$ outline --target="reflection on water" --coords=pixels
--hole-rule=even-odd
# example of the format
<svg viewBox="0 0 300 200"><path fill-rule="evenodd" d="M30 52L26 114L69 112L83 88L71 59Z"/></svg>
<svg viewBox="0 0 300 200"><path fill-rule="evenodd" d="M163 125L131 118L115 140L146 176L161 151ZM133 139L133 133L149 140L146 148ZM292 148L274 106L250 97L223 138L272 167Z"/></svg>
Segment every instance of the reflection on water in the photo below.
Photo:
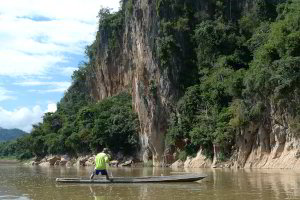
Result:
<svg viewBox="0 0 300 200"><path fill-rule="evenodd" d="M59 184L55 182L55 177L88 177L93 168L75 168L53 167L49 168L37 167L29 167L17 165L0 165L0 199L16 199L20 200L35 199L64 199L74 199L109 200L118 199L122 200L131 199L139 199L148 200L156 199L160 200L165 199L204 199L227 200L249 200L262 199L266 200L277 199L300 199L300 171L282 170L241 170L207 169L194 169L189 172L206 174L208 177L199 182L195 183L149 184L105 184L101 185L93 184ZM169 175L172 169L164 168L113 168L108 172L115 177L120 176L152 176Z"/></svg>

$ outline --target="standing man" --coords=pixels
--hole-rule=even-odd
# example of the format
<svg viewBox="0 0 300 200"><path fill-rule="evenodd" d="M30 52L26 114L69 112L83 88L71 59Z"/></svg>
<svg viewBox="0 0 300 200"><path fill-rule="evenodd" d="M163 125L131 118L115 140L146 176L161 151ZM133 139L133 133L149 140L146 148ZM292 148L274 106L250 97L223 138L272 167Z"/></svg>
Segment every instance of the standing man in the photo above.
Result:
<svg viewBox="0 0 300 200"><path fill-rule="evenodd" d="M108 153L108 148L104 148L101 153L98 153L95 158L95 162L96 166L95 169L92 174L91 173L90 179L94 179L93 178L96 173L97 176L100 172L102 174L100 175L105 175L107 180L111 180L110 179L107 172L106 167L106 163L108 163L110 159L110 155Z"/></svg>

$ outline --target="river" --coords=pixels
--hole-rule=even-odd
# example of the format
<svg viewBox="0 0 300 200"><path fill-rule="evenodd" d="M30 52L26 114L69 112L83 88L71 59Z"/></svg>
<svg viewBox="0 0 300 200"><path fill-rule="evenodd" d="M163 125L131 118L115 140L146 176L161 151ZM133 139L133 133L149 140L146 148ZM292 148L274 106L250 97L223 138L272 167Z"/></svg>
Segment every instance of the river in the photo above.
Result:
<svg viewBox="0 0 300 200"><path fill-rule="evenodd" d="M70 199L77 200L81 199L102 200L133 200L137 199L148 200L175 200L179 199L188 200L198 199L205 200L251 200L261 199L265 200L278 199L300 199L300 171L284 170L242 170L220 169L194 169L189 171L208 175L205 179L195 183L135 184L106 184L102 185L82 184L59 184L55 182L55 177L88 177L92 168L79 168L53 167L47 168L36 166L34 167L15 164L0 164L0 199L11 199L26 200L30 199L45 200L51 199L60 200L66 200ZM168 175L177 173L168 168L111 168L109 173L115 176L135 176Z"/></svg>

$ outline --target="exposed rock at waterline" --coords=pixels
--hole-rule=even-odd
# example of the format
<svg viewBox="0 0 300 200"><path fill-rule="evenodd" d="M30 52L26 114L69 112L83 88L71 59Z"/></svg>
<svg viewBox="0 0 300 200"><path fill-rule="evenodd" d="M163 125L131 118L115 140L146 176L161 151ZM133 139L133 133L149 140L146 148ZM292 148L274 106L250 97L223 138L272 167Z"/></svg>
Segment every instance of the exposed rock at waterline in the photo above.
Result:
<svg viewBox="0 0 300 200"><path fill-rule="evenodd" d="M40 166L45 167L50 167L50 163L48 162L42 162L38 165Z"/></svg>
<svg viewBox="0 0 300 200"><path fill-rule="evenodd" d="M125 162L120 164L120 166L125 167L132 166L133 164L133 160L127 160L129 161L125 161Z"/></svg>
<svg viewBox="0 0 300 200"><path fill-rule="evenodd" d="M75 165L79 167L80 166L85 166L85 163L89 160L89 156L82 156L78 158L77 159L76 164Z"/></svg>
<svg viewBox="0 0 300 200"><path fill-rule="evenodd" d="M200 151L196 154L198 155L194 158L192 157L188 157L186 161L184 163L184 167L187 168L208 168L212 166L212 161L204 156L202 153L202 151Z"/></svg>
<svg viewBox="0 0 300 200"><path fill-rule="evenodd" d="M55 165L56 162L61 160L61 157L57 156L53 156L49 158L46 158L46 161L49 162L50 165Z"/></svg>
<svg viewBox="0 0 300 200"><path fill-rule="evenodd" d="M171 168L184 168L184 162L180 160L175 161L173 164L170 165Z"/></svg>
<svg viewBox="0 0 300 200"><path fill-rule="evenodd" d="M110 161L109 164L111 166L118 167L119 163L119 161L117 160L112 160L114 161Z"/></svg>

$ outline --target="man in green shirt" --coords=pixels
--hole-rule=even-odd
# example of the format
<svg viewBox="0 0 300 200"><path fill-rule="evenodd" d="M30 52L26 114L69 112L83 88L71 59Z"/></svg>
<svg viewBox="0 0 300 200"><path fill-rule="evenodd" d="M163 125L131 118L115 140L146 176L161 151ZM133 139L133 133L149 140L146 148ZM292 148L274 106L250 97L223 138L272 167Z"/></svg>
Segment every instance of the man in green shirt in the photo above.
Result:
<svg viewBox="0 0 300 200"><path fill-rule="evenodd" d="M95 162L96 166L94 171L93 172L90 177L90 179L93 179L94 175L99 175L100 172L102 174L100 175L105 175L107 180L111 180L110 179L107 172L106 168L106 164L109 162L110 156L108 153L108 149L106 148L104 148L102 152L97 154L95 158Z"/></svg>

